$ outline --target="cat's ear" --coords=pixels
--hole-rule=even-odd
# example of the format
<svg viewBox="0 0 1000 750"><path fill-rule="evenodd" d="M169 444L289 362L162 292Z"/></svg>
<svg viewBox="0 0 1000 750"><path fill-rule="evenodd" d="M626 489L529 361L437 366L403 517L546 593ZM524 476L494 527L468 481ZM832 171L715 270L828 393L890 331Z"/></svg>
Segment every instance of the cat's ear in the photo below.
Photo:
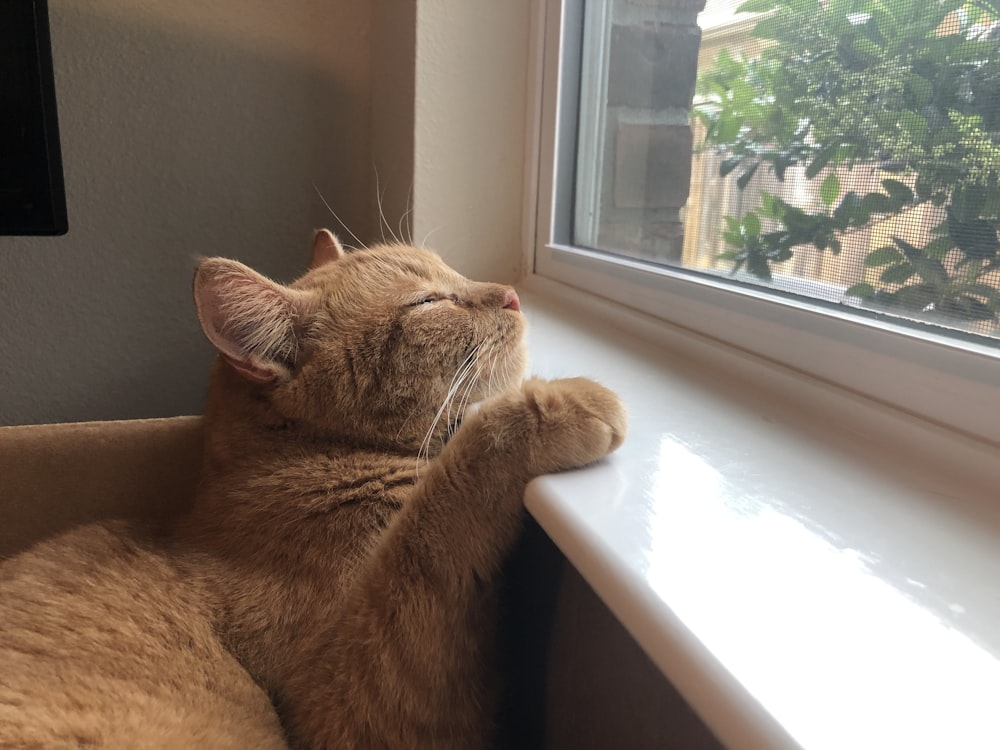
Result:
<svg viewBox="0 0 1000 750"><path fill-rule="evenodd" d="M278 284L236 261L220 258L207 258L199 264L194 277L193 288L198 317L204 333L224 358L241 374L255 382L270 382L287 377L297 354L296 324L306 306L304 293Z"/></svg>
<svg viewBox="0 0 1000 750"><path fill-rule="evenodd" d="M330 262L341 259L345 254L343 247L336 236L326 228L315 230L312 247L312 256L309 268L313 269Z"/></svg>

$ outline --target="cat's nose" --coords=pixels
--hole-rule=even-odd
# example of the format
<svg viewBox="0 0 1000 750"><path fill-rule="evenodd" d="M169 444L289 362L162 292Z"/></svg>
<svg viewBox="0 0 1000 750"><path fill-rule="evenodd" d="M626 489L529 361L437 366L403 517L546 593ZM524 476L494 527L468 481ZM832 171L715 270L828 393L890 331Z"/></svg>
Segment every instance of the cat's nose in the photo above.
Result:
<svg viewBox="0 0 1000 750"><path fill-rule="evenodd" d="M506 309L510 309L514 311L521 311L519 298L516 292L513 288L508 288L505 294L503 308Z"/></svg>

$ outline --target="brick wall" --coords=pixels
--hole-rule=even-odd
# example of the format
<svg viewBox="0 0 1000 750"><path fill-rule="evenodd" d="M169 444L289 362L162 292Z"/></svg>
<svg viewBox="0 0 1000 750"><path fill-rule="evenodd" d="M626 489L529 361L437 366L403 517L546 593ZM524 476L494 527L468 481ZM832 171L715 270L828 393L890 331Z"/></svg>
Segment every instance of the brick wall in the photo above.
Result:
<svg viewBox="0 0 1000 750"><path fill-rule="evenodd" d="M701 31L696 24L697 14L704 6L704 0L610 0L610 32L603 36L607 66L606 95L597 104L605 124L594 145L594 158L602 160L599 189L593 192L589 208L595 219L588 244L654 260L680 262L684 236L679 212L687 200L690 186L692 143L689 113L694 91Z"/></svg>

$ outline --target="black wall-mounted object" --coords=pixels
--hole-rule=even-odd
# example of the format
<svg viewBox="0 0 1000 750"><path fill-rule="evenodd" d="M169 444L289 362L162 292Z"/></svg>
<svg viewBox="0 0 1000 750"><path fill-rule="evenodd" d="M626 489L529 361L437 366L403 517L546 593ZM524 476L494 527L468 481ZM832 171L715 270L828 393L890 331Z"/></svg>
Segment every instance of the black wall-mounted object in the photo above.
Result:
<svg viewBox="0 0 1000 750"><path fill-rule="evenodd" d="M67 220L47 6L46 0L0 0L0 235L58 235L67 232Z"/></svg>

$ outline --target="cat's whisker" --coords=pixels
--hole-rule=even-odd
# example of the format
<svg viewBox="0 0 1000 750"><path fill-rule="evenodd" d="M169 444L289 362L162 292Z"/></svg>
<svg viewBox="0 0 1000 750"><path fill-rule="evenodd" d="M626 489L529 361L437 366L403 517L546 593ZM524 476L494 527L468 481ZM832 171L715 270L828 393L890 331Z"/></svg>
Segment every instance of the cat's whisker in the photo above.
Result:
<svg viewBox="0 0 1000 750"><path fill-rule="evenodd" d="M353 240L357 243L357 247L362 247L364 243L359 239L335 212L322 194L317 185L313 182L313 186L317 194L329 212L343 229L350 235Z"/></svg>
<svg viewBox="0 0 1000 750"><path fill-rule="evenodd" d="M483 398L490 396L492 392L492 380L491 376L492 364L496 345L494 341L490 341L488 347L479 355L479 368L477 374L478 383L485 381L485 387L482 393Z"/></svg>
<svg viewBox="0 0 1000 750"><path fill-rule="evenodd" d="M417 414L422 411L421 405L418 404L411 409L401 424L399 429L396 434L395 441L399 442L407 428Z"/></svg>
<svg viewBox="0 0 1000 750"><path fill-rule="evenodd" d="M407 238L403 223L410 213L411 209L408 208L402 215L397 225L397 232L400 243L411 244L410 240Z"/></svg>
<svg viewBox="0 0 1000 750"><path fill-rule="evenodd" d="M425 234L423 238L418 246L425 248L427 247L427 243L430 237L437 232L446 226L446 224L440 224L433 228Z"/></svg>
<svg viewBox="0 0 1000 750"><path fill-rule="evenodd" d="M474 346L458 368L449 385L445 398L437 411L418 451L417 458L417 474L419 478L419 467L422 458L430 459L430 447L434 433L443 415L447 412L450 420L450 408L455 395L471 371L476 354L482 345L482 341Z"/></svg>
<svg viewBox="0 0 1000 750"><path fill-rule="evenodd" d="M504 369L504 382L515 383L520 384L520 381L516 381L512 379L512 375L516 375L516 372L512 372L512 364L510 359L502 360Z"/></svg>
<svg viewBox="0 0 1000 750"><path fill-rule="evenodd" d="M380 188L378 170L376 166L375 170L376 182L376 196L383 242L386 242L385 231L387 230L391 239L398 244L402 244L401 240L393 231L385 216L382 199L383 192Z"/></svg>
<svg viewBox="0 0 1000 750"><path fill-rule="evenodd" d="M493 396L507 389L510 384L509 380L510 376L511 361L503 356L504 346L498 341L493 341L489 349L489 365L487 389L487 396Z"/></svg>
<svg viewBox="0 0 1000 750"><path fill-rule="evenodd" d="M412 227L409 220L412 213L412 181L407 193L406 204L406 209L401 216L397 225L400 241L404 241L408 244L412 245Z"/></svg>
<svg viewBox="0 0 1000 750"><path fill-rule="evenodd" d="M488 384L488 391L491 396L494 392L494 380L496 369L498 359L500 355L500 348L495 343L492 348L493 355L491 356Z"/></svg>
<svg viewBox="0 0 1000 750"><path fill-rule="evenodd" d="M449 436L451 433L451 427L453 420L451 415L452 411L451 407L454 402L454 398L466 381L470 380L469 376L474 368L477 366L477 353L482 345L481 341L470 353L466 358L465 363L462 369L461 376L450 391L447 398L448 407L446 419L449 430ZM471 382L475 383L475 378L471 378ZM461 414L460 410L457 414Z"/></svg>
<svg viewBox="0 0 1000 750"><path fill-rule="evenodd" d="M483 362L481 357L476 357L475 375L467 379L466 386L460 400L457 418L453 421L449 421L449 436L453 436L455 431L466 411L472 392L482 381L483 369L482 370Z"/></svg>

